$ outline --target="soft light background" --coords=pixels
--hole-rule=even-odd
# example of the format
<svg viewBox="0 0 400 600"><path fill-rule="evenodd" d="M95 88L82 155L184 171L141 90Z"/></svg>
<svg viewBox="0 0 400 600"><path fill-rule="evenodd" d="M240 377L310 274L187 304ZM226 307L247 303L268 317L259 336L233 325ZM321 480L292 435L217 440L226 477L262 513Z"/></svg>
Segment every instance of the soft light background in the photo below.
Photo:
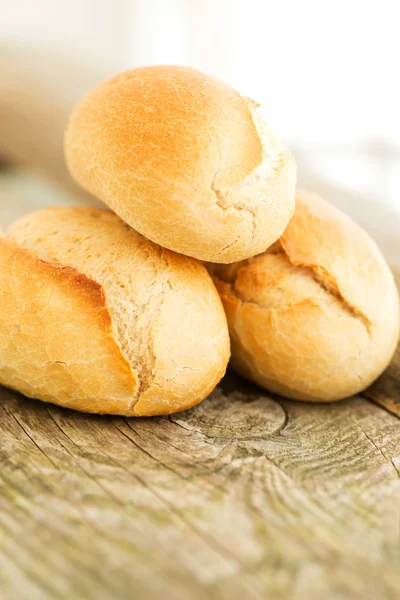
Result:
<svg viewBox="0 0 400 600"><path fill-rule="evenodd" d="M294 151L300 168L300 182L315 188L348 212L372 232L394 261L399 254L400 221L395 215L400 215L400 120L399 63L400 59L399 0L226 0L35 0L15 0L1 5L0 45L17 42L30 52L38 46L58 51L81 70L75 80L74 71L48 69L47 87L53 83L59 91L58 99L68 97L70 104L97 80L118 70L145 64L168 63L189 64L229 82L244 94L251 96L262 104L262 111L273 128ZM43 62L42 72L47 73Z"/></svg>

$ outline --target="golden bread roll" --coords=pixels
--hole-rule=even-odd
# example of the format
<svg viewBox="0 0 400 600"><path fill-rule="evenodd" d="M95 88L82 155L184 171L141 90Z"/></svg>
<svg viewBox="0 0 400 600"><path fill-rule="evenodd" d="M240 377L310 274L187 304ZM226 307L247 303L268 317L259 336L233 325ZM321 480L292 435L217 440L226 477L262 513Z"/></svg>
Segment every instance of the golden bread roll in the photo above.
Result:
<svg viewBox="0 0 400 600"><path fill-rule="evenodd" d="M249 260L229 266L211 265L210 268L224 304L231 336L232 350L232 366L240 373L273 392L292 398L310 401L334 401L360 392L381 374L393 356L399 336L399 300L392 273L373 240L347 216L314 194L299 190L294 215L280 240L264 253Z"/></svg>
<svg viewBox="0 0 400 600"><path fill-rule="evenodd" d="M143 238L110 211L86 208L53 208L26 216L14 225L6 236L0 237L0 383L15 389L28 396L82 411L136 416L169 414L190 407L205 398L223 376L229 357L229 339L226 321L220 299L206 269L196 261L164 249Z"/></svg>
<svg viewBox="0 0 400 600"><path fill-rule="evenodd" d="M262 252L282 234L294 210L296 171L294 159L271 132L257 110L257 104L244 97L227 85L190 68L169 66L133 69L102 83L84 98L74 110L66 131L65 144L66 160L71 173L81 186L112 208L122 219L147 238L167 248L202 260L225 263L241 260Z"/></svg>

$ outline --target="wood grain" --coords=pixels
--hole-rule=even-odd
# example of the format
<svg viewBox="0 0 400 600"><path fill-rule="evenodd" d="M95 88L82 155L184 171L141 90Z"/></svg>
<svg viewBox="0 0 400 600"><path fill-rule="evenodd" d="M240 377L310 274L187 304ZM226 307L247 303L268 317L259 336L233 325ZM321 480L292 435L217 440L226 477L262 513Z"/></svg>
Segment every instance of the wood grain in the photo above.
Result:
<svg viewBox="0 0 400 600"><path fill-rule="evenodd" d="M73 600L224 599L303 600L397 600L400 595L400 421L381 406L400 416L400 351L390 367L363 396L330 405L312 405L275 398L230 374L206 402L191 410L169 418L130 420L81 414L36 402L0 388L0 596L2 600ZM62 157L62 131L71 107L91 79L82 70L80 79L64 77L71 67L60 69L58 60L30 60L10 50L0 55L4 83L0 97L1 154L38 171L84 202L93 202L69 179ZM396 261L397 238L384 249ZM343 196L341 189L332 199Z"/></svg>
<svg viewBox="0 0 400 600"><path fill-rule="evenodd" d="M279 599L398 598L400 590L399 516L400 428L398 419L366 399L356 398L331 405L311 405L278 399L230 374L206 402L189 411L168 418L130 419L85 415L32 401L4 389L0 393L0 586L4 600L19 598L39 599L64 598L106 599L145 598Z"/></svg>
<svg viewBox="0 0 400 600"><path fill-rule="evenodd" d="M170 599L357 600L398 600L400 593L400 549L399 545L400 499L400 421L377 404L399 414L400 367L399 352L389 370L361 397L329 405L312 405L278 399L230 374L206 402L191 410L168 418L130 420L81 414L29 400L0 387L0 596L2 600L81 600Z"/></svg>
<svg viewBox="0 0 400 600"><path fill-rule="evenodd" d="M379 404L400 417L400 346L399 346L392 362L388 369L385 372L372 386L365 391L363 395Z"/></svg>
<svg viewBox="0 0 400 600"><path fill-rule="evenodd" d="M400 343L390 366L374 384L363 393L363 395L400 417ZM396 284L400 292L400 275L395 275Z"/></svg>

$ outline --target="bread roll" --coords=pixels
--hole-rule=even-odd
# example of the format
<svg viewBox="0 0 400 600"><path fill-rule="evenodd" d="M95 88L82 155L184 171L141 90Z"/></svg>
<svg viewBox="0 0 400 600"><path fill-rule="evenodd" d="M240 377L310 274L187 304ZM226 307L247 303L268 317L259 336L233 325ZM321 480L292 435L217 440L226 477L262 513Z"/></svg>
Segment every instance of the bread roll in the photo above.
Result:
<svg viewBox="0 0 400 600"><path fill-rule="evenodd" d="M392 273L372 239L348 217L316 195L304 191L298 193L295 213L281 239L264 253L247 261L228 266L210 266L226 310L232 343L232 366L239 372L269 390L291 398L309 401L334 401L359 392L377 378L389 363L395 350L399 333L399 300Z"/></svg>
<svg viewBox="0 0 400 600"><path fill-rule="evenodd" d="M73 176L87 190L103 201L136 230L154 242L172 250L204 260L225 263L247 258L263 251L280 237L293 213L295 194L295 160L270 131L257 110L257 104L241 95L228 86L191 68L164 66L141 68L123 73L101 84L85 97L73 112L66 132L65 145L67 163Z"/></svg>
<svg viewBox="0 0 400 600"><path fill-rule="evenodd" d="M211 279L205 268L194 260L165 250L142 237L109 211L85 208L58 208L32 214L16 223L5 237L0 238L0 383L15 389L28 396L82 411L136 416L169 414L190 407L206 397L224 374L229 357L229 337L222 305Z"/></svg>

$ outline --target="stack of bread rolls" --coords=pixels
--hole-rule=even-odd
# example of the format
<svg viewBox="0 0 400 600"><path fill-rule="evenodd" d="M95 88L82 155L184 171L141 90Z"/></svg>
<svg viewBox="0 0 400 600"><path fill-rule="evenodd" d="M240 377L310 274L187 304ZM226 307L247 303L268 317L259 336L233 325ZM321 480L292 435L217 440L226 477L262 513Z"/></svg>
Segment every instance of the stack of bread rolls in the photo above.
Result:
<svg viewBox="0 0 400 600"><path fill-rule="evenodd" d="M168 414L194 406L209 394L225 373L232 343L232 368L270 391L305 401L332 401L360 392L386 368L395 350L399 332L399 301L393 277L374 241L350 219L314 194L296 190L296 163L260 116L257 104L221 82L189 68L166 66L134 69L100 84L75 107L65 134L66 163L78 184L112 209L78 208L54 208L25 216L0 238L0 383L37 399L88 412L143 416Z"/></svg>

